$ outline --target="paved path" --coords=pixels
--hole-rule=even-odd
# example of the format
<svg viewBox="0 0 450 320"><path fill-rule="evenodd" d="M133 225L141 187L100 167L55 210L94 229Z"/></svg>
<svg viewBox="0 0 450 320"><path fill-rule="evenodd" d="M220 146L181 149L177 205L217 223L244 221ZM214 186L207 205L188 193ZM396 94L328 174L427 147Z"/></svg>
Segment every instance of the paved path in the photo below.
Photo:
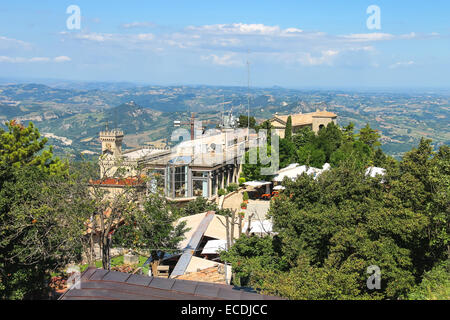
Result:
<svg viewBox="0 0 450 320"><path fill-rule="evenodd" d="M254 214L253 219L261 220L266 220L266 215L270 207L270 201L262 200L249 200L248 206L246 211L246 217L249 215L253 213Z"/></svg>

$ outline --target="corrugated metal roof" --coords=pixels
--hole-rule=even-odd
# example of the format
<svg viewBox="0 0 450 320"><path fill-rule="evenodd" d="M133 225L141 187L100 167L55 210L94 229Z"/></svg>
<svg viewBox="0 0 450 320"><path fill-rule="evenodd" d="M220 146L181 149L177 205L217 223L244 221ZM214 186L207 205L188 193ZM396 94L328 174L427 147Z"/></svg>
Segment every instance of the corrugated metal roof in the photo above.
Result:
<svg viewBox="0 0 450 320"><path fill-rule="evenodd" d="M69 289L58 299L63 300L86 300L90 299L99 300L204 300L208 299L219 300L280 300L280 297L269 296L261 295L255 292L249 292L245 289L221 284L213 284L194 281L151 277L111 271L93 268L88 268L81 276L80 282Z"/></svg>

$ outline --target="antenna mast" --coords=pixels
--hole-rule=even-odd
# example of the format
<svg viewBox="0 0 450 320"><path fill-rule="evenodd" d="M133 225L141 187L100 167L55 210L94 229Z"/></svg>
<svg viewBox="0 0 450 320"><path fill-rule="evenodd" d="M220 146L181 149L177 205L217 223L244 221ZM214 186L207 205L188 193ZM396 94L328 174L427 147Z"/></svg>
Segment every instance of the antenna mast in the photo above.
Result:
<svg viewBox="0 0 450 320"><path fill-rule="evenodd" d="M249 141L249 131L250 113L250 65L248 57L249 53L249 50L247 50L247 72L248 77L247 86L248 91L247 95L248 101L248 106L247 115L248 119L247 134L247 141Z"/></svg>

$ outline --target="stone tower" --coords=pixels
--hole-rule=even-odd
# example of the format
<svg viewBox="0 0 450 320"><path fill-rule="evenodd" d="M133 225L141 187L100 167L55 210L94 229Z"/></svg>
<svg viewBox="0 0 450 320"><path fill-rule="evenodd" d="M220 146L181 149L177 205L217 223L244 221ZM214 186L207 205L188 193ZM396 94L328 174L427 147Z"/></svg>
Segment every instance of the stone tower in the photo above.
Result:
<svg viewBox="0 0 450 320"><path fill-rule="evenodd" d="M102 143L102 155L109 153L110 154L116 156L120 156L122 153L122 143L124 135L122 130L114 129L112 130L108 130L100 132L100 139Z"/></svg>

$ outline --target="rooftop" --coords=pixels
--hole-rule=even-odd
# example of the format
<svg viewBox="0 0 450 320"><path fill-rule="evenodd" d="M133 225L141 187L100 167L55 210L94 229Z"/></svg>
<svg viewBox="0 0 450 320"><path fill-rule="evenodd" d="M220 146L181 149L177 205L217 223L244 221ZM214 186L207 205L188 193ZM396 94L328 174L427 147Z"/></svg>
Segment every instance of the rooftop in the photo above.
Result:
<svg viewBox="0 0 450 320"><path fill-rule="evenodd" d="M313 118L336 118L337 116L335 113L324 110L322 111L317 110L317 111L309 113L304 113L295 114L291 115L292 123L293 126L297 126L302 125L311 124L313 120ZM284 123L286 124L289 115L275 115L275 119L276 118L280 120Z"/></svg>
<svg viewBox="0 0 450 320"><path fill-rule="evenodd" d="M59 299L62 300L281 300L280 297L262 295L250 290L245 289L223 284L199 282L186 280L152 277L93 268L89 268L82 273L80 281L67 290Z"/></svg>

